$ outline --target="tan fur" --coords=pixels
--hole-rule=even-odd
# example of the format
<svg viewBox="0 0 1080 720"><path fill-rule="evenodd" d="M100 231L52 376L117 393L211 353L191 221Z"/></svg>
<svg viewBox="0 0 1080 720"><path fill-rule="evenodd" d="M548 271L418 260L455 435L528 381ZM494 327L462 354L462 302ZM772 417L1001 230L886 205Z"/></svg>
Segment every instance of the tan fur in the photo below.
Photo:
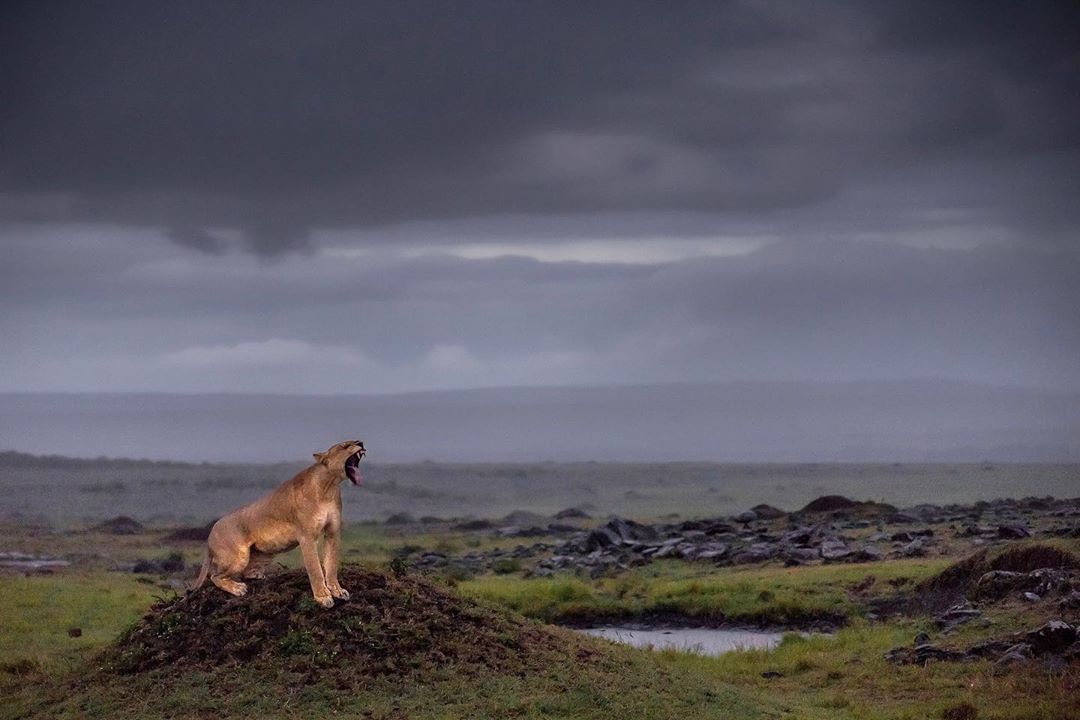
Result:
<svg viewBox="0 0 1080 720"><path fill-rule="evenodd" d="M233 595L242 596L248 590L242 579L264 578L264 569L274 555L300 546L315 601L325 607L333 607L334 598L347 599L350 594L338 583L342 499L340 486L345 477L345 460L363 448L361 441L346 441L333 446L324 453L315 453L316 462L266 496L223 517L215 523L208 538L207 554L194 588L199 587L208 577L218 587ZM317 542L325 535L323 558L319 557Z"/></svg>

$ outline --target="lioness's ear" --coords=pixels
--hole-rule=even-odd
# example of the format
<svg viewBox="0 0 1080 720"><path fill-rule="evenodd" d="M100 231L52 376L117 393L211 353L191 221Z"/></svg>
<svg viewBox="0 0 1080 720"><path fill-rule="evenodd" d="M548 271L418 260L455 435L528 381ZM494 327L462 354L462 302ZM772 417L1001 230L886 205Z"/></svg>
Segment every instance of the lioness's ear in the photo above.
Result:
<svg viewBox="0 0 1080 720"><path fill-rule="evenodd" d="M317 452L312 455L318 463L324 463L328 454L321 452Z"/></svg>

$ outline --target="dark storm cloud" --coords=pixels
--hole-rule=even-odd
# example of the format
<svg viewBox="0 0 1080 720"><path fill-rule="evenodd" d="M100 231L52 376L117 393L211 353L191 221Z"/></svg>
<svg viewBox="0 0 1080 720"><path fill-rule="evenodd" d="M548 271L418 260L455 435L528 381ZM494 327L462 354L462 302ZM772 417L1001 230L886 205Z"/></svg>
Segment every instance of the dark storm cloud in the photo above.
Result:
<svg viewBox="0 0 1080 720"><path fill-rule="evenodd" d="M540 262L526 258L466 259L445 255L406 257L392 253L339 257L321 249L271 264L234 251L210 256L132 231L71 229L65 236L8 228L0 236L8 250L0 284L0 334L9 341L0 363L3 390L135 390L305 392L378 392L487 385L586 384L763 379L800 381L873 380L938 377L1037 387L1080 389L1080 319L1080 261L1073 251L991 246L967 250L945 250L863 242L786 241L738 257L698 258L659 264Z"/></svg>
<svg viewBox="0 0 1080 720"><path fill-rule="evenodd" d="M59 4L5 3L1 25L0 210L7 219L111 222L165 227L181 245L214 253L235 245L268 255L315 247L312 230L474 216L585 216L618 232L623 214L690 211L732 222L805 210L818 233L859 220L860 208L844 210L841 200L852 188L900 186L883 209L901 213L925 176L948 177L928 206L989 212L1026 239L1075 240L1080 134L1078 11L1075 3L682 3L522 3L498 2ZM237 228L242 237L229 244L214 232ZM681 219L664 228L682 233Z"/></svg>

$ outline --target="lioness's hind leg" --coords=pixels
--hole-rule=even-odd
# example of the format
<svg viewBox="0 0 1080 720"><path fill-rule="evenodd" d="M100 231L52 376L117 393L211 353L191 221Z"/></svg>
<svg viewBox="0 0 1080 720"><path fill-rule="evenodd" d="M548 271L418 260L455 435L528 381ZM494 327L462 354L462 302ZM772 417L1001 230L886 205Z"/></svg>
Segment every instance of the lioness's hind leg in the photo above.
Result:
<svg viewBox="0 0 1080 720"><path fill-rule="evenodd" d="M242 577L248 565L249 547L240 547L238 548L230 548L225 552L219 548L214 551L214 564L210 576L212 582L224 591L236 596L244 596L247 591L247 586L236 579Z"/></svg>
<svg viewBox="0 0 1080 720"><path fill-rule="evenodd" d="M264 579L266 575L264 570L274 556L256 551L251 551L249 560L247 566L242 575L246 579Z"/></svg>

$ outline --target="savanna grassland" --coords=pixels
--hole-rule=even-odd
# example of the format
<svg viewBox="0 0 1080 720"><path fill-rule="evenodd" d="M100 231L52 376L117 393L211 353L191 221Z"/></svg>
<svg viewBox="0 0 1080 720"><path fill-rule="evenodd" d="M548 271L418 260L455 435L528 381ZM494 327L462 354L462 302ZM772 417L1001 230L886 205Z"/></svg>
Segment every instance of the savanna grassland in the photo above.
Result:
<svg viewBox="0 0 1080 720"><path fill-rule="evenodd" d="M130 525L104 522L88 512L84 519L9 516L0 528L0 551L68 562L39 570L9 567L0 577L0 687L3 717L307 717L313 714L392 718L494 717L821 718L1080 718L1080 671L1076 662L1053 663L1037 658L1012 664L975 656L961 661L897 662L885 658L895 648L914 648L916 635L924 632L935 649L957 652L1039 627L1051 619L1080 620L1057 594L1029 602L1018 591L976 601L978 617L949 628L936 621L945 602L962 596L985 569L1020 566L1014 558L1080 558L1080 540L1061 531L1077 525L1078 515L1027 512L1030 538L970 537L962 522L892 524L869 517L784 515L768 521L738 524L728 516L770 496L752 494L763 476L795 486L790 499L846 488L851 496L915 503L935 496L881 481L875 494L852 491L859 473L906 474L913 489L934 484L928 468L853 470L845 481L813 465L808 480L789 468L759 469L742 485L712 481L742 504L722 510L688 501L690 481L666 481L684 504L633 515L642 523L671 528L688 519L718 517L741 533L781 534L794 525L834 527L854 548L879 534L933 532L933 542L908 558L899 555L906 542L879 540L885 556L876 561L810 562L786 566L781 556L759 562L666 558L591 571L574 566L548 573L537 570L566 543L606 523L605 498L649 503L599 482L575 504L595 508L560 521L550 534L507 534L507 519L471 523L414 507L399 495L381 511L410 512L390 522L352 522L345 531L343 555L356 586L368 589L323 615L306 600L296 551L278 557L283 568L253 593L262 604L231 604L212 586L185 600L182 583L193 576L203 553L199 532L213 515L186 515L165 497ZM552 625L654 622L790 629L780 644L771 650L743 650L712 657L692 653L630 649ZM229 646L201 664L154 663L132 670L115 658L200 640L201 624L175 635L193 615L231 637L261 612L286 624L262 631L267 640L242 662ZM1076 468L1023 466L1010 482L1008 466L970 466L956 471L988 479L985 494L973 489L965 499L1011 495L1003 487L1075 489ZM535 504L504 487L504 494L452 514L493 519L509 504L526 511L508 519L550 527L552 504ZM369 469L368 482L449 494L448 486L399 469L385 479ZM358 506L381 493L347 488L345 506ZM976 569L957 574L958 563L978 550L986 552ZM250 499L265 489L237 482L237 493ZM455 631L464 617L473 619L475 634ZM179 533L173 513L196 521ZM642 476L663 472L652 466L632 469ZM163 473L198 473L186 465ZM949 469L942 467L941 485L949 488ZM117 482L106 473L92 482ZM505 467L492 477L523 470ZM645 494L648 482L629 485ZM497 482L484 476L475 487Z"/></svg>

